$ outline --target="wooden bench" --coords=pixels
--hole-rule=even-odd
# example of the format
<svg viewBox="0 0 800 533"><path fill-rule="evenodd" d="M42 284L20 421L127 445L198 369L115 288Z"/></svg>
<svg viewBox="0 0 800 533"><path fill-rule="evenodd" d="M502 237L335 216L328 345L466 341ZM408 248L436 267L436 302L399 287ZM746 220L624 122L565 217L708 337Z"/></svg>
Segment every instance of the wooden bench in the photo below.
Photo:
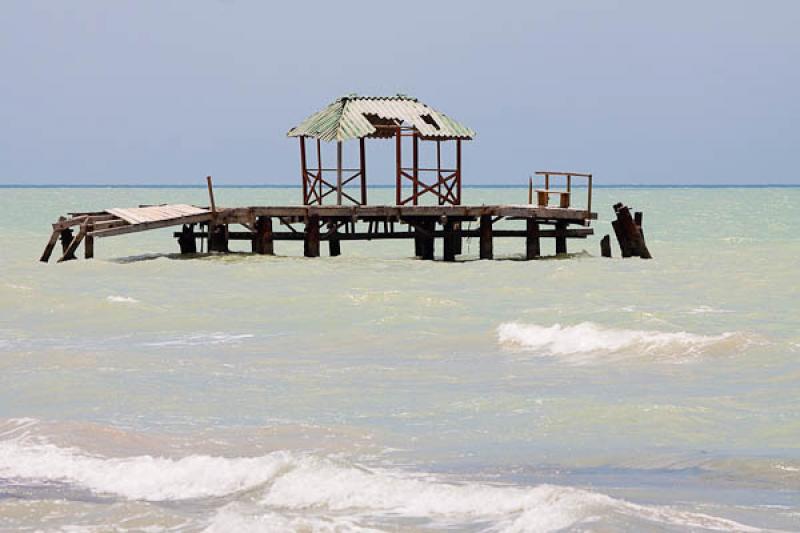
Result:
<svg viewBox="0 0 800 533"><path fill-rule="evenodd" d="M570 208L570 200L571 192L560 190L536 189L538 206L546 207L549 203L549 195L559 195L559 207L564 208Z"/></svg>

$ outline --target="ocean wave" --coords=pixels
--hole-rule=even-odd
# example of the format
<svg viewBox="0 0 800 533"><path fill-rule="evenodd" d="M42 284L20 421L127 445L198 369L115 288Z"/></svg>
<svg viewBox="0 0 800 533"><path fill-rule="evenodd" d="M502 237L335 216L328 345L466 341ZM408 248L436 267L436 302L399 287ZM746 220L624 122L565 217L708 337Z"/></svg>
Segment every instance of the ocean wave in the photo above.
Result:
<svg viewBox="0 0 800 533"><path fill-rule="evenodd" d="M545 356L552 356L576 363L589 363L602 360L644 356L654 359L678 362L716 351L723 353L735 352L750 343L750 338L740 333L725 333L707 336L684 332L668 332L609 328L588 322L570 326L555 325L547 326L511 322L502 324L496 329L499 343L507 348L532 352Z"/></svg>
<svg viewBox="0 0 800 533"><path fill-rule="evenodd" d="M290 460L290 455L279 453L258 457L227 458L204 455L192 455L177 459L148 456L109 458L89 454L77 449L59 447L51 444L21 439L0 441L0 477L71 483L98 493L115 494L131 500L164 501L223 496L257 487L272 479Z"/></svg>
<svg viewBox="0 0 800 533"><path fill-rule="evenodd" d="M132 304L139 303L139 300L131 297L122 296L116 295L109 295L106 300L112 303L127 303Z"/></svg>
<svg viewBox="0 0 800 533"><path fill-rule="evenodd" d="M146 346L160 346L164 347L171 346L193 346L206 345L229 344L234 344L252 338L256 335L250 334L231 334L219 332L214 333L191 334L176 338L165 340L145 343Z"/></svg>
<svg viewBox="0 0 800 533"><path fill-rule="evenodd" d="M259 457L227 457L196 455L175 459L147 456L112 458L89 454L76 448L64 448L25 437L0 441L0 478L73 484L100 494L116 495L130 500L161 501L224 497L243 492L262 491L260 497L247 506L238 501L222 507L205 523L209 531L280 529L293 530L332 531L366 530L388 519L422 521L434 526L461 525L499 531L553 531L601 520L636 520L645 523L714 530L758 531L730 520L664 506L641 505L580 488L550 485L528 487L471 483L454 483L429 475L415 475L403 472L368 468L324 457L279 450ZM21 420L17 426L24 427L27 423Z"/></svg>

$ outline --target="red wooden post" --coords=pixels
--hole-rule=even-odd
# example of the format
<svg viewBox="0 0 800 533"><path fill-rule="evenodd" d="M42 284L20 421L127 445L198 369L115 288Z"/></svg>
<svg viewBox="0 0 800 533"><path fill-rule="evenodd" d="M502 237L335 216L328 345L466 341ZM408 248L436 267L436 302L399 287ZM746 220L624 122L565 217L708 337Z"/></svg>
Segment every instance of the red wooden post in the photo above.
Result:
<svg viewBox="0 0 800 533"><path fill-rule="evenodd" d="M461 139L457 139L456 150L457 174L457 192L455 205L460 205L461 203L462 178L461 167Z"/></svg>
<svg viewBox="0 0 800 533"><path fill-rule="evenodd" d="M321 142L319 138L316 141L317 149L317 153L318 171L315 184L313 185L318 185L317 196L319 205L321 205L323 201L322 198L322 168L323 168L321 152Z"/></svg>
<svg viewBox="0 0 800 533"><path fill-rule="evenodd" d="M361 204L366 206L367 202L367 185L366 176L365 143L365 138L361 137L360 140L360 164L361 186Z"/></svg>
<svg viewBox="0 0 800 533"><path fill-rule="evenodd" d="M308 179L306 161L305 136L300 136L299 139L300 144L301 164L301 168L303 191L303 204L308 206L309 202Z"/></svg>
<svg viewBox="0 0 800 533"><path fill-rule="evenodd" d="M419 157L418 134L416 130L414 130L413 135L413 205L418 205L419 189Z"/></svg>
<svg viewBox="0 0 800 533"><path fill-rule="evenodd" d="M444 202L444 198L442 196L442 186L441 163L441 143L440 139L436 139L436 147L437 161L436 168L437 184L438 204L443 206Z"/></svg>
<svg viewBox="0 0 800 533"><path fill-rule="evenodd" d="M396 205L402 205L402 199L401 194L402 192L402 148L401 129L398 124L396 132Z"/></svg>

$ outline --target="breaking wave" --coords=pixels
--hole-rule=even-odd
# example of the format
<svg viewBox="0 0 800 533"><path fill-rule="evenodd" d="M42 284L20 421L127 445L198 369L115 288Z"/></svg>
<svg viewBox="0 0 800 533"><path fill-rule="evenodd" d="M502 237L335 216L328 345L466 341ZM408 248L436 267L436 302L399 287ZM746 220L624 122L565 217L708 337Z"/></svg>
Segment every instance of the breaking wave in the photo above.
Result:
<svg viewBox="0 0 800 533"><path fill-rule="evenodd" d="M620 518L650 524L664 524L689 528L750 531L756 530L726 519L664 506L644 506L579 488L550 485L528 487L449 482L436 477L363 467L309 454L279 451L256 457L227 457L195 455L175 459L147 456L112 458L89 454L79 449L58 447L48 443L13 437L0 443L0 478L65 483L101 494L113 495L132 500L159 501L231 496L249 490L248 504L233 501L219 509L206 522L209 531L281 529L323 531L370 530L391 519L435 526L461 525L496 531L554 531L573 526Z"/></svg>
<svg viewBox="0 0 800 533"><path fill-rule="evenodd" d="M496 330L500 344L512 349L534 352L541 355L558 357L576 363L588 363L602 359L624 358L642 356L668 361L678 362L716 351L721 354L736 352L750 343L750 338L740 333L726 333L708 336L684 332L667 332L608 328L589 322L571 326L554 325L547 327L538 324L502 323Z"/></svg>

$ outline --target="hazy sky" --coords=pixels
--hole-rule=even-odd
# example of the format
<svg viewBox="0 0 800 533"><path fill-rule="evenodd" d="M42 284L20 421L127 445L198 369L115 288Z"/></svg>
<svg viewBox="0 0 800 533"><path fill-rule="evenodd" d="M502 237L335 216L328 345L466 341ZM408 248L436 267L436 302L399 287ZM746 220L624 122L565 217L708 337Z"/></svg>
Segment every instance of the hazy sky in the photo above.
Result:
<svg viewBox="0 0 800 533"><path fill-rule="evenodd" d="M285 131L342 94L411 94L479 132L464 150L465 183L524 183L532 170L546 168L592 171L599 183L800 183L800 0L536 1L271 2L250 0L120 1L98 0L3 0L0 6L0 183L197 183L211 173L218 184L299 183L298 141L286 138ZM370 174L372 181L386 183L392 179L388 142L371 141Z"/></svg>

